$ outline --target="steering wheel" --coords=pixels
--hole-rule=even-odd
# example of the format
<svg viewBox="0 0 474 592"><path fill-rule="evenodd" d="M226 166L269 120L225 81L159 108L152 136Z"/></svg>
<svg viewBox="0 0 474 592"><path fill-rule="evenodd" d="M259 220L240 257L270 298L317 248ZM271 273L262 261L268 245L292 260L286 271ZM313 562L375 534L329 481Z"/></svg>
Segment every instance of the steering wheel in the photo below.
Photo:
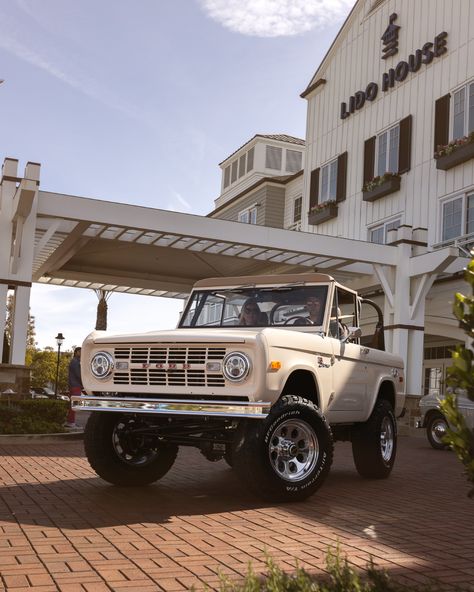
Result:
<svg viewBox="0 0 474 592"><path fill-rule="evenodd" d="M285 320L284 325L288 325L292 320L293 322L294 320L293 325L313 325L313 322L307 317L296 315ZM296 321L301 321L297 323Z"/></svg>

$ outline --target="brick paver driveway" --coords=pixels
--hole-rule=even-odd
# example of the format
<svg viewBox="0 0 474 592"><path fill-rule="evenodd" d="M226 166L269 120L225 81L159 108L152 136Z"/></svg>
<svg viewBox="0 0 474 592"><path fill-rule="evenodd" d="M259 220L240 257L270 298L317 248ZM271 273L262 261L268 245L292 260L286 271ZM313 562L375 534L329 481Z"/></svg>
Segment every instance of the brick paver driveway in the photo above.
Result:
<svg viewBox="0 0 474 592"><path fill-rule="evenodd" d="M373 481L360 479L353 466L350 445L338 442L333 469L325 485L310 500L299 504L268 505L248 495L225 462L209 463L195 449L181 449L176 465L161 482L143 489L129 489L110 486L94 475L82 453L82 441L51 444L4 445L0 447L0 589L11 591L34 590L38 591L167 590L218 588L218 571L237 579L246 573L250 559L257 571L263 568L265 550L284 568L292 571L297 557L300 565L315 573L323 569L327 547L338 545L354 565L364 566L370 556L396 578L413 583L426 581L427 576L440 578L446 591L454 583L469 587L474 580L474 502L465 497L468 489L453 453L433 451L423 438L401 437L396 467L389 480Z"/></svg>

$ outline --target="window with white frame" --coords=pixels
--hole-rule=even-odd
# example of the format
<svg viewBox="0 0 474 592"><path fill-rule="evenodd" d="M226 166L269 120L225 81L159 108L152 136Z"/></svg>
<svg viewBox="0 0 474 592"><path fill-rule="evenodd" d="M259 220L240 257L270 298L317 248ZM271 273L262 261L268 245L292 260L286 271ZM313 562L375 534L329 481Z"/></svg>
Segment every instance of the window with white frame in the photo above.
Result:
<svg viewBox="0 0 474 592"><path fill-rule="evenodd" d="M451 136L454 140L469 135L474 129L474 82L472 82L453 93L453 106L452 131Z"/></svg>
<svg viewBox="0 0 474 592"><path fill-rule="evenodd" d="M282 148L277 147L268 145L266 147L266 155L265 166L267 169L280 170L282 169Z"/></svg>
<svg viewBox="0 0 474 592"><path fill-rule="evenodd" d="M293 223L296 223L301 221L302 208L302 196L298 196L294 201L293 214Z"/></svg>
<svg viewBox="0 0 474 592"><path fill-rule="evenodd" d="M247 156L247 173L252 170L253 170L254 162L254 148L252 148L248 151Z"/></svg>
<svg viewBox="0 0 474 592"><path fill-rule="evenodd" d="M396 125L377 136L377 146L376 151L377 159L376 166L377 176L381 176L388 172L397 173L399 168L398 158L399 154L400 126Z"/></svg>
<svg viewBox="0 0 474 592"><path fill-rule="evenodd" d="M386 244L388 238L388 232L391 230L398 229L401 223L401 218L395 218L373 227L369 228L369 241L373 243L382 244Z"/></svg>
<svg viewBox="0 0 474 592"><path fill-rule="evenodd" d="M252 224L256 224L257 222L257 208L256 206L252 206L252 207L242 211L238 213L238 221L243 223Z"/></svg>
<svg viewBox="0 0 474 592"><path fill-rule="evenodd" d="M245 153L239 157L239 168L238 177L240 178L245 175L246 171L246 153Z"/></svg>
<svg viewBox="0 0 474 592"><path fill-rule="evenodd" d="M286 152L286 168L285 166L287 172L295 173L301 170L302 166L302 152L288 149Z"/></svg>
<svg viewBox="0 0 474 592"><path fill-rule="evenodd" d="M241 155L224 168L223 173L223 185L224 189L238 181L249 172L253 170L254 166L254 147Z"/></svg>
<svg viewBox="0 0 474 592"><path fill-rule="evenodd" d="M230 183L230 170L231 168L229 164L224 170L224 188L226 188Z"/></svg>
<svg viewBox="0 0 474 592"><path fill-rule="evenodd" d="M328 201L336 200L337 194L337 182L338 162L337 158L321 168L320 179L319 204Z"/></svg>
<svg viewBox="0 0 474 592"><path fill-rule="evenodd" d="M474 234L474 193L470 193L447 200L442 203L441 222L441 240L444 242L467 235Z"/></svg>

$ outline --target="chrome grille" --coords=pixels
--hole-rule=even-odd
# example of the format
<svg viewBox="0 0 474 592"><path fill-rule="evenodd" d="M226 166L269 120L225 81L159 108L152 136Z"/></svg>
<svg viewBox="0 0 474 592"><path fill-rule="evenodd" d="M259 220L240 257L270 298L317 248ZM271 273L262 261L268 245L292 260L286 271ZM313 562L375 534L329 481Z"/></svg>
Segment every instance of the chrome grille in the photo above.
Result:
<svg viewBox="0 0 474 592"><path fill-rule="evenodd" d="M227 351L224 347L185 347L174 346L172 347L117 347L114 351L115 360L129 362L129 370L116 370L114 374L114 384L121 385L203 387L225 387L225 382L222 373L207 373L205 368L208 361L222 361Z"/></svg>

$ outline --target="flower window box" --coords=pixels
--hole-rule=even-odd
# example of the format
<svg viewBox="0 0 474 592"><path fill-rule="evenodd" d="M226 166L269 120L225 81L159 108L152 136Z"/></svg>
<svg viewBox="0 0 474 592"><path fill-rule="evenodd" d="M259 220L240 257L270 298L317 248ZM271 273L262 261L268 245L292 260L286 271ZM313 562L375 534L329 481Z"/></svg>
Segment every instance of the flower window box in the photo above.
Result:
<svg viewBox="0 0 474 592"><path fill-rule="evenodd" d="M448 170L458 165L468 161L474 157L474 136L472 133L471 135L451 143L446 146L442 147L436 152L434 156L436 160L436 168L440 170Z"/></svg>
<svg viewBox="0 0 474 592"><path fill-rule="evenodd" d="M363 194L363 201L372 202L400 190L401 178L399 174L386 174L380 177L377 177L365 185L362 190Z"/></svg>
<svg viewBox="0 0 474 592"><path fill-rule="evenodd" d="M325 222L333 218L337 217L338 211L338 207L335 201L329 201L318 205L311 209L308 214L308 223L312 225L317 225L321 223Z"/></svg>

